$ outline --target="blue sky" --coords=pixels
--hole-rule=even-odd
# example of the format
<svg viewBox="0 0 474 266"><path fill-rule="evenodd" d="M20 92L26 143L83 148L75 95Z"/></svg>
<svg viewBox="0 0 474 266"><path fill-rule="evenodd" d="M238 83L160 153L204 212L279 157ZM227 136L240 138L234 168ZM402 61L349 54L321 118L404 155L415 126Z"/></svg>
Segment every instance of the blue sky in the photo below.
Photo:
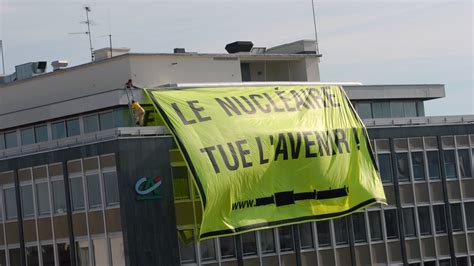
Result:
<svg viewBox="0 0 474 266"><path fill-rule="evenodd" d="M14 65L37 60L53 61L59 59L68 60L72 66L90 61L88 41L85 35L71 35L67 33L85 31L85 25L78 23L86 18L82 7L87 3L92 9L91 18L98 24L92 28L93 43L94 49L108 46L107 34L112 33L114 46L131 48L133 52L172 52L173 47L185 47L187 51L206 52L224 52L225 44L237 40L252 40L256 46L271 46L296 40L314 38L310 0L276 1L265 0L255 1L99 1L44 1L0 0L0 37L3 41L7 73L13 72ZM315 1L317 17L320 50L323 55L320 67L322 81L359 81L365 84L423 84L430 83L446 85L446 99L426 102L427 115L441 115L474 114L473 82L474 78L473 27L473 1L382 1L361 1Z"/></svg>

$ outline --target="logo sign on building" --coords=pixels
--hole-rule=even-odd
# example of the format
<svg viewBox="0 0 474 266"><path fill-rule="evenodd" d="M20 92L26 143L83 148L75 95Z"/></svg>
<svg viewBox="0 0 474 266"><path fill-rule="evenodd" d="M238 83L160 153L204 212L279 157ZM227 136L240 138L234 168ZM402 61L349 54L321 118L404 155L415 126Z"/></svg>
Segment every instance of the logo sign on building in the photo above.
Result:
<svg viewBox="0 0 474 266"><path fill-rule="evenodd" d="M154 178L142 177L138 178L135 184L135 191L137 196L136 199L139 200L145 200L156 199L161 198L159 187L160 187L162 183L161 178L162 177L158 176Z"/></svg>
<svg viewBox="0 0 474 266"><path fill-rule="evenodd" d="M376 167L365 128L350 103L342 88L338 86L259 86L247 87L201 88L166 90L146 90L149 96L173 134L198 187L204 210L200 232L200 239L313 220L327 219L343 216L375 203L385 203L385 195Z"/></svg>

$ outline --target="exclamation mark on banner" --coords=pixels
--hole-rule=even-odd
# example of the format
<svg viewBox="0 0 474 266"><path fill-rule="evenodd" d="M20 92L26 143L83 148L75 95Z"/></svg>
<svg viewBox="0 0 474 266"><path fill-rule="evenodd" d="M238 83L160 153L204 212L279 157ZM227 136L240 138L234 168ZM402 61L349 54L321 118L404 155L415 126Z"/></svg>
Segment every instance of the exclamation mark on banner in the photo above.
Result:
<svg viewBox="0 0 474 266"><path fill-rule="evenodd" d="M357 149L360 150L360 143L357 130L356 128L352 128L353 130L354 137L357 145Z"/></svg>

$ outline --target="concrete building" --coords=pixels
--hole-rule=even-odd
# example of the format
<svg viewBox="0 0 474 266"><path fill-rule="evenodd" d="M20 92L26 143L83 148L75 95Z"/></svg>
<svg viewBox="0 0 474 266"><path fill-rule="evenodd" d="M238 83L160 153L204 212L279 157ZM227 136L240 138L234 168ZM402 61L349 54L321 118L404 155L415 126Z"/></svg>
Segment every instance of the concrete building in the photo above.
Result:
<svg viewBox="0 0 474 266"><path fill-rule="evenodd" d="M21 65L13 75L0 77L0 265L235 265L385 265L389 264L448 265L452 261L464 266L474 262L474 193L473 187L474 116L425 117L424 101L445 97L445 87L439 84L405 85L375 85L345 84L344 89L368 128L387 197L388 206L373 206L350 216L330 221L313 222L248 233L235 237L224 237L199 242L195 241L199 228L202 208L185 164L172 138L140 89L134 89L132 96L124 90L124 83L131 77L139 87L190 87L232 84L237 86L269 84L308 84L319 81L319 55L314 52L314 41L300 41L267 49L261 48L229 54L209 54L187 53L181 48L170 54L134 54L122 49L110 53L106 50L96 52L96 62L67 68L64 62L55 62L55 71L48 72L42 62ZM143 103L146 110L145 127L133 127L128 106L131 97ZM138 181L151 186L159 179L162 184L147 195L137 194L135 187Z"/></svg>

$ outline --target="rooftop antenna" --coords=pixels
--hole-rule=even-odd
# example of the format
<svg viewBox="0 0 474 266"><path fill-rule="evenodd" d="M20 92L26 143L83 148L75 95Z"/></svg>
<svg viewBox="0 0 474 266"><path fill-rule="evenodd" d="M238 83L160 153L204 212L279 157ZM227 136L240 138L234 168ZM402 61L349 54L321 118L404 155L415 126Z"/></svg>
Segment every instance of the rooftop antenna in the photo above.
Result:
<svg viewBox="0 0 474 266"><path fill-rule="evenodd" d="M319 46L317 34L316 19L315 9L314 4L314 0L311 0L312 5L313 21L314 27L315 43L316 54L319 54Z"/></svg>
<svg viewBox="0 0 474 266"><path fill-rule="evenodd" d="M108 37L109 39L109 45L110 57L113 57L112 51L113 53L112 42L112 34L108 33L110 34L98 36L101 37Z"/></svg>
<svg viewBox="0 0 474 266"><path fill-rule="evenodd" d="M89 12L91 12L91 8L88 6L84 6L84 7L86 14L86 20L79 23L86 24L87 26L87 31L83 32L78 32L68 33L71 34L83 34L88 35L89 40L89 44L91 56L91 61L94 61L94 56L92 44L91 35L91 31L90 26L92 25L96 25L93 21L89 19Z"/></svg>

